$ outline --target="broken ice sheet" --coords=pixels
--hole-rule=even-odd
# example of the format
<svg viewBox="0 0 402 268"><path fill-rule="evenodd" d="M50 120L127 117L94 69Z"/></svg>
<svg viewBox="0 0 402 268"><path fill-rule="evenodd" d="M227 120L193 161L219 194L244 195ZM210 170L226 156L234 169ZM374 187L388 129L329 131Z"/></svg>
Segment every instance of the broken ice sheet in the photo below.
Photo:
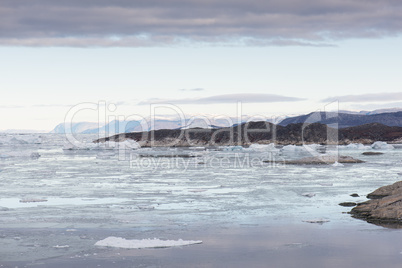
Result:
<svg viewBox="0 0 402 268"><path fill-rule="evenodd" d="M106 238L95 243L95 246L111 247L122 248L132 249L151 248L162 248L179 246L183 246L203 243L199 240L190 241L186 241L181 239L177 240L162 240L154 238L154 239L130 240L124 239L126 238L116 237L111 236Z"/></svg>

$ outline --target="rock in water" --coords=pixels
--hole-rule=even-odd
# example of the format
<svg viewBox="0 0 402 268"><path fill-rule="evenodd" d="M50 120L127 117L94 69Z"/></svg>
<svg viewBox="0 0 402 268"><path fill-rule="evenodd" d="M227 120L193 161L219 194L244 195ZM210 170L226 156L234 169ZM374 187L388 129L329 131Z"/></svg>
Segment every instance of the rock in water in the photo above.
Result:
<svg viewBox="0 0 402 268"><path fill-rule="evenodd" d="M381 155L384 153L380 152L364 152L361 154L366 155Z"/></svg>
<svg viewBox="0 0 402 268"><path fill-rule="evenodd" d="M357 206L352 209L350 213L354 216L352 217L363 219L370 223L372 223L386 227L395 228L402 228L402 181L388 186L382 187L367 195L368 198L372 198L372 200L357 204Z"/></svg>
<svg viewBox="0 0 402 268"><path fill-rule="evenodd" d="M353 207L357 205L357 203L353 202L343 202L339 204L340 206L349 207Z"/></svg>

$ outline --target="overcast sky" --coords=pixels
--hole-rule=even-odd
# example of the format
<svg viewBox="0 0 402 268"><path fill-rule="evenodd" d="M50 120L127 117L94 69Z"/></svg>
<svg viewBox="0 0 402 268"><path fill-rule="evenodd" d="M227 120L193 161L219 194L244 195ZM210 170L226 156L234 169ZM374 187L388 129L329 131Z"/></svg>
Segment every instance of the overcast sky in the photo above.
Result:
<svg viewBox="0 0 402 268"><path fill-rule="evenodd" d="M392 0L373 1L314 0L310 1L286 0L231 0L221 1L199 0L150 0L144 1L68 0L1 0L0 7L0 85L2 95L0 99L0 129L39 129L50 130L64 119L70 108L80 103L96 103L103 101L116 104L117 108L109 113L115 115L150 114L150 103L172 103L188 114L202 113L235 115L239 112L237 102L242 101L242 114L276 116L304 113L320 109L332 102L339 101L340 109L365 110L399 106L402 101L402 15L402 1ZM88 110L75 116L76 121L97 121L97 113Z"/></svg>

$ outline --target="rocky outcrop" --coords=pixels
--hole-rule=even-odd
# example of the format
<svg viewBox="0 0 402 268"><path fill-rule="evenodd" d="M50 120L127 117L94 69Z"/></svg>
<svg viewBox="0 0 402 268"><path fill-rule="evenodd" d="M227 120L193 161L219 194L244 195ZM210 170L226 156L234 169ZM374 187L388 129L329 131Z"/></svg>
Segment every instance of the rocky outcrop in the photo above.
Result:
<svg viewBox="0 0 402 268"><path fill-rule="evenodd" d="M367 198L374 199L380 199L387 196L395 195L401 193L402 193L402 180L391 185L384 186L379 188L373 192L367 195Z"/></svg>
<svg viewBox="0 0 402 268"><path fill-rule="evenodd" d="M402 181L390 185L382 187L367 195L367 197L373 199L359 204L351 210L352 217L363 219L368 222L372 223L386 227L395 228L402 228Z"/></svg>

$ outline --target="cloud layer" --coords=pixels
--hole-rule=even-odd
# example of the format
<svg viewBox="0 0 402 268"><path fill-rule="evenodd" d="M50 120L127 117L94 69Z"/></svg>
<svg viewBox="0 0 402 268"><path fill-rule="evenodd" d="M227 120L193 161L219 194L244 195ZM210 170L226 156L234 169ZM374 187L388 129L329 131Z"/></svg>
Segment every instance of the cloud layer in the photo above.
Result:
<svg viewBox="0 0 402 268"><path fill-rule="evenodd" d="M219 95L207 97L200 98L172 99L151 99L138 103L138 105L161 104L212 104L235 103L239 102L248 103L259 103L282 102L288 102L301 101L305 99L290 97L272 94L226 94L224 95Z"/></svg>
<svg viewBox="0 0 402 268"><path fill-rule="evenodd" d="M327 98L322 100L322 102L332 102L336 101L343 102L386 102L393 101L402 100L402 92L397 92L393 93L380 93L370 94L352 95L348 95L332 97Z"/></svg>
<svg viewBox="0 0 402 268"><path fill-rule="evenodd" d="M227 0L223 1L201 0L130 0L116 0L112 1L100 0L3 0L0 7L0 45L25 46L97 46L101 47L118 46L136 47L141 46L161 46L194 43L205 44L248 45L260 46L269 45L326 45L334 40L353 38L378 38L399 35L402 31L402 1L392 0L375 1L341 0L312 0L308 1L296 0Z"/></svg>

